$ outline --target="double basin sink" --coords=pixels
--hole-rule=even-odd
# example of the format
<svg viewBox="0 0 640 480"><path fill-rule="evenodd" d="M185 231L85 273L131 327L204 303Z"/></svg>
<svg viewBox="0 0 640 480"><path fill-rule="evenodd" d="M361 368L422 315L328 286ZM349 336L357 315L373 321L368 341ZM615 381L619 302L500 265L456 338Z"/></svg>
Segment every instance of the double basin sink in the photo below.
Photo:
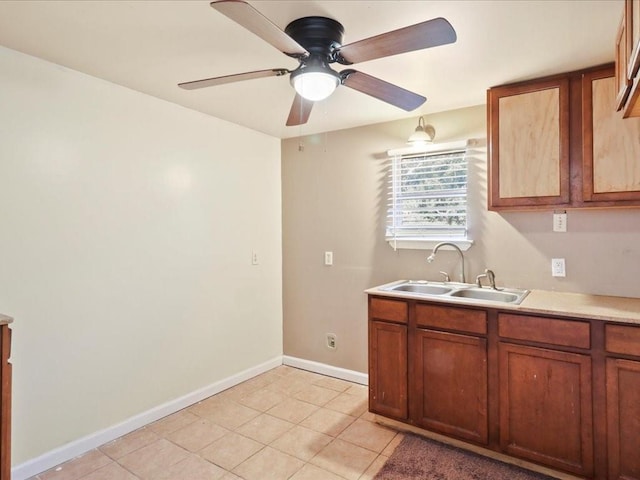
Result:
<svg viewBox="0 0 640 480"><path fill-rule="evenodd" d="M486 302L519 305L530 291L525 290L505 288L493 289L489 287L479 287L473 284L449 282L409 281L400 281L380 287L380 291L393 292L400 294L406 294L413 297L436 298L451 300L470 300L474 303L484 303Z"/></svg>

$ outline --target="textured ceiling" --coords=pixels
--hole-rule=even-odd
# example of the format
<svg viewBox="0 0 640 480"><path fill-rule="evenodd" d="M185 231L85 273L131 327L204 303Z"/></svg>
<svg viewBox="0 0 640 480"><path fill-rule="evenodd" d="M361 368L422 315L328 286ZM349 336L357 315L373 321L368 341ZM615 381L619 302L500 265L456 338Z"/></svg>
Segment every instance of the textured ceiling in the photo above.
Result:
<svg viewBox="0 0 640 480"><path fill-rule="evenodd" d="M282 139L392 120L485 103L487 87L613 61L615 36L623 7L623 0L380 1L279 1L255 0L249 2L282 29L292 20L305 16L317 15L335 18L345 26L345 44L432 18L444 17L456 28L457 43L357 64L354 68L428 97L426 103L415 112L406 112L343 86L328 99L316 104L307 125L284 127L294 94L287 77L272 77L190 91L176 87L181 82L268 68L295 68L297 63L213 9L207 1L0 1L0 45L17 50Z"/></svg>

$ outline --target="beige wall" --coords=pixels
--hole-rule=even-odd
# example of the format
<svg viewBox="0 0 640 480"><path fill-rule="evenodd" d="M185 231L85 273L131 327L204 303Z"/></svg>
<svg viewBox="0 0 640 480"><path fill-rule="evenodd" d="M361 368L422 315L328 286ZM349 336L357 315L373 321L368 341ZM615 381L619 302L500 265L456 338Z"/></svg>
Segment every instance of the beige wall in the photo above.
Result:
<svg viewBox="0 0 640 480"><path fill-rule="evenodd" d="M453 276L457 271L457 255L443 250L432 264L425 262L428 252L421 250L401 250L394 252L384 240L386 190L385 153L388 149L405 147L405 141L417 123L417 118L286 140L282 143L284 331L284 354L363 372L367 370L366 296L362 293L365 288L400 279L439 279L438 270L448 270ZM465 255L467 278L472 280L487 267L495 271L498 285L526 288L640 297L640 209L568 212L568 233L552 233L552 212L525 212L500 214L486 210L487 185L486 152L486 148L476 151L469 164L469 228L474 244ZM485 106L479 106L427 116L426 120L436 128L436 142L486 138ZM563 279L550 277L550 260L558 257L566 259L567 277ZM338 348L334 352L326 348L324 341L326 332L336 333ZM323 266L323 251L334 251L334 267Z"/></svg>
<svg viewBox="0 0 640 480"><path fill-rule="evenodd" d="M63 445L205 387L244 370L282 356L280 140L0 47L0 290L0 312L14 316L12 360L14 365L13 464L20 464ZM252 250L258 251L260 264L251 266Z"/></svg>

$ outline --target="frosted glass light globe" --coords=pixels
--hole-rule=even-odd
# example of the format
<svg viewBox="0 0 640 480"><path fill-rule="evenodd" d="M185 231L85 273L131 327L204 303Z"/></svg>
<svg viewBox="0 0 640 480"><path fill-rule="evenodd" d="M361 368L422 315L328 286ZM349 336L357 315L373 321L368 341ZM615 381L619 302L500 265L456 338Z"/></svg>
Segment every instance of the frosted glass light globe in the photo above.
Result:
<svg viewBox="0 0 640 480"><path fill-rule="evenodd" d="M303 72L292 78L293 87L299 95L308 100L315 101L320 101L330 96L339 84L339 78L333 74L321 71L310 71Z"/></svg>

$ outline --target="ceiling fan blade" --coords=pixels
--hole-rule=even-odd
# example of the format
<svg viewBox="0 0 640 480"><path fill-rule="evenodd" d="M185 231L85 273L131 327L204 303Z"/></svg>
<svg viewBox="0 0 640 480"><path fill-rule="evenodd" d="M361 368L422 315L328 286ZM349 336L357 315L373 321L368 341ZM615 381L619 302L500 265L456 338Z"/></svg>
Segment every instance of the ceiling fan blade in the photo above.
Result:
<svg viewBox="0 0 640 480"><path fill-rule="evenodd" d="M424 22L365 39L340 47L338 51L340 56L348 63L355 63L437 46L455 42L457 38L456 32L447 20L443 18L436 18Z"/></svg>
<svg viewBox="0 0 640 480"><path fill-rule="evenodd" d="M305 124L308 120L312 109L314 104L314 102L303 98L303 97L296 93L286 124L286 126L293 126Z"/></svg>
<svg viewBox="0 0 640 480"><path fill-rule="evenodd" d="M210 6L245 28L276 48L287 55L294 57L305 57L309 55L307 50L249 4L241 0L219 0L210 3Z"/></svg>
<svg viewBox="0 0 640 480"><path fill-rule="evenodd" d="M361 72L349 69L341 72L342 83L346 86L398 107L407 111L411 111L417 108L425 102L427 98L377 78Z"/></svg>
<svg viewBox="0 0 640 480"><path fill-rule="evenodd" d="M202 88L229 83L266 77L275 76L281 76L291 72L286 69L271 69L269 70L262 70L243 73L223 76L181 83L177 85L185 90L190 90Z"/></svg>

